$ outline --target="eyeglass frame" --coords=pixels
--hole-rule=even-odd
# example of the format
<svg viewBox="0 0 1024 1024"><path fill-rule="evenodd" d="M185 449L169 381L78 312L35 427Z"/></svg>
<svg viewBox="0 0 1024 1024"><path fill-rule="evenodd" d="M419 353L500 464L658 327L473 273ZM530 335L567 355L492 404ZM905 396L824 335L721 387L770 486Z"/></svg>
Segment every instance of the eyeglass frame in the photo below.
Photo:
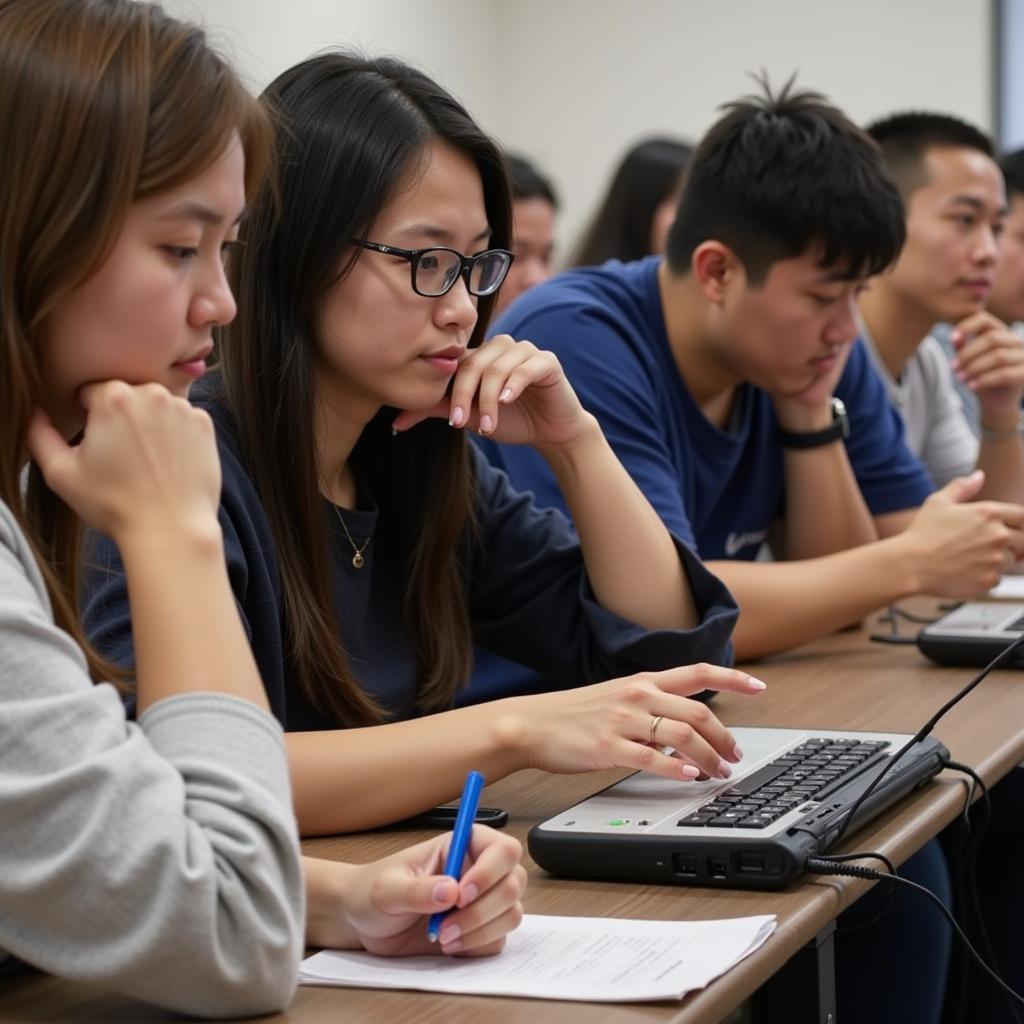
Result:
<svg viewBox="0 0 1024 1024"><path fill-rule="evenodd" d="M413 291L422 297L437 298L448 294L454 287L460 277L464 279L468 292L475 297L482 298L494 295L504 282L515 258L513 253L504 249L489 249L468 257L453 248L444 246L434 246L413 250L406 249L360 239L351 239L350 244L372 251L394 256L408 261L410 265L410 280ZM460 261L459 271L445 290L439 293L424 293L416 287L416 275L420 259L426 254L434 251L445 251L456 255ZM493 254L500 254L509 258L499 283L491 290L482 294L473 290L470 281L470 275L478 260Z"/></svg>

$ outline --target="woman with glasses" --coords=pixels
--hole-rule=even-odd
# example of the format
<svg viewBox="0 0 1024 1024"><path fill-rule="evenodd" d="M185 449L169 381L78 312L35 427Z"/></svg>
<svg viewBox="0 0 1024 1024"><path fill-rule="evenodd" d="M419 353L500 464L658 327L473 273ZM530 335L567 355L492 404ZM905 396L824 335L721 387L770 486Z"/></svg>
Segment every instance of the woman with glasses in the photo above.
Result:
<svg viewBox="0 0 1024 1024"><path fill-rule="evenodd" d="M643 768L683 782L704 773L724 778L741 755L731 735L692 694L710 688L755 694L764 686L744 673L690 662L723 662L736 612L728 593L662 525L578 401L554 356L506 336L484 341L488 314L509 266L510 200L502 155L461 106L431 79L399 62L334 53L315 57L281 74L263 96L279 119L279 179L252 208L233 273L240 314L223 341L221 371L203 402L217 424L225 473L221 517L227 540L229 570L271 703L286 729L299 825L306 835L366 828L405 817L456 796L469 767L493 781L524 766L571 772L615 766ZM539 511L476 453L466 431L535 446L552 464L574 512L579 538L559 514ZM455 691L468 679L474 642L563 680L567 689L451 711ZM94 581L88 613L94 637L117 660L130 660L130 628L122 581L105 571Z"/></svg>

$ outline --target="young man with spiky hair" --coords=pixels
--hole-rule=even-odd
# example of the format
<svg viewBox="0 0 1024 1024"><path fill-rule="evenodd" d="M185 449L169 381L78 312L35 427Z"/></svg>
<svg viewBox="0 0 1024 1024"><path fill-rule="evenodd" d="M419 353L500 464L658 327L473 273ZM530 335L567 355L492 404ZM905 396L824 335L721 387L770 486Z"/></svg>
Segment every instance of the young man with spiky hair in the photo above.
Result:
<svg viewBox="0 0 1024 1024"><path fill-rule="evenodd" d="M903 428L864 347L858 344L857 298L867 282L895 261L905 237L901 200L872 140L819 95L786 89L780 95L751 97L732 104L694 152L665 257L566 272L527 293L494 327L556 351L586 408L596 415L614 450L670 529L693 546L735 593L741 611L734 640L737 659L763 656L829 633L913 592L964 597L986 592L1022 548L1022 507L974 501L981 479L957 480L935 495L929 475L904 445ZM549 467L527 447L485 445L491 458L544 504L563 505ZM770 532L775 562L753 561ZM492 693L498 686L485 670L475 684Z"/></svg>
<svg viewBox="0 0 1024 1024"><path fill-rule="evenodd" d="M878 120L866 129L880 146L887 166L900 190L906 213L907 242L892 269L873 280L860 301L864 339L871 348L891 400L904 419L909 447L920 456L937 486L977 468L986 471L980 497L1024 503L1024 445L1021 401L1024 396L1024 344L993 309L985 308L994 295L1007 207L1004 180L988 137L968 123L944 114L910 111ZM975 435L956 389L957 377L977 399L981 443ZM952 324L953 360L930 333L937 323ZM1017 282L1018 293L1024 294L1024 277Z"/></svg>

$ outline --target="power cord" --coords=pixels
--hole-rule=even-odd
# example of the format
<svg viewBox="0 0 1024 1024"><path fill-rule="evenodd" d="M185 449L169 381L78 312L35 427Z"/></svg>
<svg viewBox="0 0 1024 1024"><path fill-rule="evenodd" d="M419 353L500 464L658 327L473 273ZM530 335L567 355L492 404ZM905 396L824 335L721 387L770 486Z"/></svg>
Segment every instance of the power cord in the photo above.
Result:
<svg viewBox="0 0 1024 1024"><path fill-rule="evenodd" d="M888 867L893 867L882 855L872 853L814 857L808 858L805 865L806 871L822 875L845 876L878 881L889 880L909 887L927 896L938 908L959 936L969 954L990 979L997 984L1010 1000L1013 1016L1018 1022L1022 1020L1018 1006L1024 1006L1024 997L1008 986L978 953L952 914L937 896L924 886L902 877L893 871L889 873L846 862L855 858L873 857L886 862Z"/></svg>
<svg viewBox="0 0 1024 1024"><path fill-rule="evenodd" d="M931 733L935 726L948 711L963 699L995 668L1007 659L1019 647L1024 643L1024 632L1010 643L956 694L949 700L922 726L920 730L883 765L882 769L853 803L841 822L837 833L829 843L833 847L839 843L862 804L873 793L887 773L896 765L908 750L917 743L921 742Z"/></svg>

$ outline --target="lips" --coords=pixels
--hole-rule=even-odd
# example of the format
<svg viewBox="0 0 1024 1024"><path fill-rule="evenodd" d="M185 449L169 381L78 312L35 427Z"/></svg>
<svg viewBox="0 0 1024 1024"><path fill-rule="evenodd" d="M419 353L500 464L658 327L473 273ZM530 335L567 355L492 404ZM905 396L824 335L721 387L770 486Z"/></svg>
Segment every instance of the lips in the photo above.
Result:
<svg viewBox="0 0 1024 1024"><path fill-rule="evenodd" d="M190 356L173 364L173 369L177 370L187 376L196 379L202 377L206 369L206 360L214 349L211 341L203 346Z"/></svg>

